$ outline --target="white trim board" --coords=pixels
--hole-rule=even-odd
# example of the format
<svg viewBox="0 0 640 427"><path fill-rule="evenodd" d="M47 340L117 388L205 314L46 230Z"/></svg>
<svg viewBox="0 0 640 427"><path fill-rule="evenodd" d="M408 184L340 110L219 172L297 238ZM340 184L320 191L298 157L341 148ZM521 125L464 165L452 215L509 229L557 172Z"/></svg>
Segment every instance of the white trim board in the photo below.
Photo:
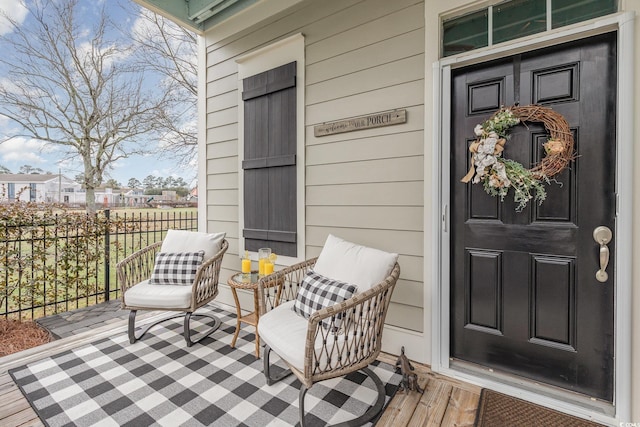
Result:
<svg viewBox="0 0 640 427"><path fill-rule="evenodd" d="M197 89L198 93L197 106L197 113L198 131L197 135L198 147L198 168L197 172L198 194L198 224L197 226L199 231L208 232L207 222L208 218L207 213L207 186L207 127L207 93L206 88L207 84L206 79L207 72L206 61L206 39L203 37L198 37L198 62Z"/></svg>
<svg viewBox="0 0 640 427"><path fill-rule="evenodd" d="M238 186L238 198L239 254L244 253L244 240L242 236L244 225L243 205L244 197L244 183L242 171L242 164L244 149L244 103L242 99L242 87L244 78L296 61L296 128L297 150L296 154L297 224L297 257L278 256L277 265L291 265L305 260L305 240L305 207L306 203L305 196L305 170L306 166L305 157L305 41L303 33L298 33L256 50L250 52L235 59L238 66ZM253 260L257 260L257 252L250 255Z"/></svg>
<svg viewBox="0 0 640 427"><path fill-rule="evenodd" d="M431 362L433 371L515 396L570 414L607 424L616 425L631 420L631 318L632 254L633 187L634 57L634 12L622 12L603 18L596 19L539 35L453 57L445 58L433 64L434 86L433 140L436 141L431 161L424 169L433 171L432 189L438 200L433 210L431 221L424 226L433 228L433 242L425 244L425 253L433 253L432 290ZM449 353L450 310L449 279L449 245L450 237L448 208L450 197L449 181L440 177L449 177L449 160L445 154L450 151L450 77L452 69L543 47L580 39L614 30L618 31L617 170L618 206L615 242L616 246L615 341L615 396L614 405L595 404L590 407L575 403L575 395L564 391L553 394L566 395L563 399L546 394L544 386L534 387L525 386L498 380L490 373L473 372L450 364Z"/></svg>

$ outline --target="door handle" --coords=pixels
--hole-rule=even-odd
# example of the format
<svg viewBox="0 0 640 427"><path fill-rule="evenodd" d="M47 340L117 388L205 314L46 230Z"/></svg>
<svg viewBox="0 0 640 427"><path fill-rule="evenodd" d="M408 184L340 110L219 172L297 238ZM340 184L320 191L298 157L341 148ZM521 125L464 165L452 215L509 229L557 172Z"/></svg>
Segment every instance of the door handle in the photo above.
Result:
<svg viewBox="0 0 640 427"><path fill-rule="evenodd" d="M612 232L608 227L604 226L599 226L594 229L593 233L593 237L596 242L600 245L599 252L600 269L596 273L595 278L600 282L606 282L608 279L608 274L606 271L609 261L609 249L607 245L611 240L612 236Z"/></svg>

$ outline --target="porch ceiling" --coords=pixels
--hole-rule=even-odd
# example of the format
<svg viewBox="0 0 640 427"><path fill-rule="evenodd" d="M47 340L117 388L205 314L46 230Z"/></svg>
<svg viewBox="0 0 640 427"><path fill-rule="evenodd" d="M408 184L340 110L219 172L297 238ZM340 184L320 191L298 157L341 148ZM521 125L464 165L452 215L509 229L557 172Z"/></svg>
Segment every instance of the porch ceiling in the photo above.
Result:
<svg viewBox="0 0 640 427"><path fill-rule="evenodd" d="M207 28L209 28L233 16L248 7L260 1L261 0L134 0L135 2L180 24L196 32L201 33Z"/></svg>

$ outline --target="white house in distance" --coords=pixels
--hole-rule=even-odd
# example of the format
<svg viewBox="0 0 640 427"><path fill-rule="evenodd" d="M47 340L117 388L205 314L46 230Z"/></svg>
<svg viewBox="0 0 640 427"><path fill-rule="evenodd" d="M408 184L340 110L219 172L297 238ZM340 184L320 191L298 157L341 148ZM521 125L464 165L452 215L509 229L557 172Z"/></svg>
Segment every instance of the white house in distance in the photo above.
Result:
<svg viewBox="0 0 640 427"><path fill-rule="evenodd" d="M18 200L22 201L43 202L80 203L84 203L85 192L82 190L81 185L61 174L0 174L0 202Z"/></svg>
<svg viewBox="0 0 640 427"><path fill-rule="evenodd" d="M640 312L640 249L640 199L633 197L640 183L640 150L634 150L640 131L640 83L634 70L640 59L639 2L626 0L481 0L322 0L191 0L187 1L135 0L200 33L199 72L200 230L225 231L231 246L224 259L222 284L240 266L239 254L260 246L273 247L283 265L316 256L330 233L355 242L400 254L401 275L387 320L382 349L397 355L403 345L409 358L430 364L434 371L585 418L611 425L640 421ZM539 206L531 201L518 213L511 192L503 201L485 193L481 184L460 182L473 164L469 151L476 129L504 105L547 107L567 121L560 140L575 139L575 158L546 187L547 199ZM546 156L549 124L524 118L525 125L512 126L503 156L531 168ZM219 300L233 305L231 294L223 285ZM281 240L260 240L272 230Z"/></svg>

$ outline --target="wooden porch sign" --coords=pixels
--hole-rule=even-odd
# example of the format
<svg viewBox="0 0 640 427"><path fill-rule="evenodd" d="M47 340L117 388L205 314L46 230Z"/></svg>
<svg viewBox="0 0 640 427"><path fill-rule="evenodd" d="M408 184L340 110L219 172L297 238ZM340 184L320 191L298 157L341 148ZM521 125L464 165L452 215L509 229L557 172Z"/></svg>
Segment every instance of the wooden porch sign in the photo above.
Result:
<svg viewBox="0 0 640 427"><path fill-rule="evenodd" d="M406 123L406 109L389 111L332 122L323 123L314 127L314 135L317 137L372 128L380 127L404 123Z"/></svg>

